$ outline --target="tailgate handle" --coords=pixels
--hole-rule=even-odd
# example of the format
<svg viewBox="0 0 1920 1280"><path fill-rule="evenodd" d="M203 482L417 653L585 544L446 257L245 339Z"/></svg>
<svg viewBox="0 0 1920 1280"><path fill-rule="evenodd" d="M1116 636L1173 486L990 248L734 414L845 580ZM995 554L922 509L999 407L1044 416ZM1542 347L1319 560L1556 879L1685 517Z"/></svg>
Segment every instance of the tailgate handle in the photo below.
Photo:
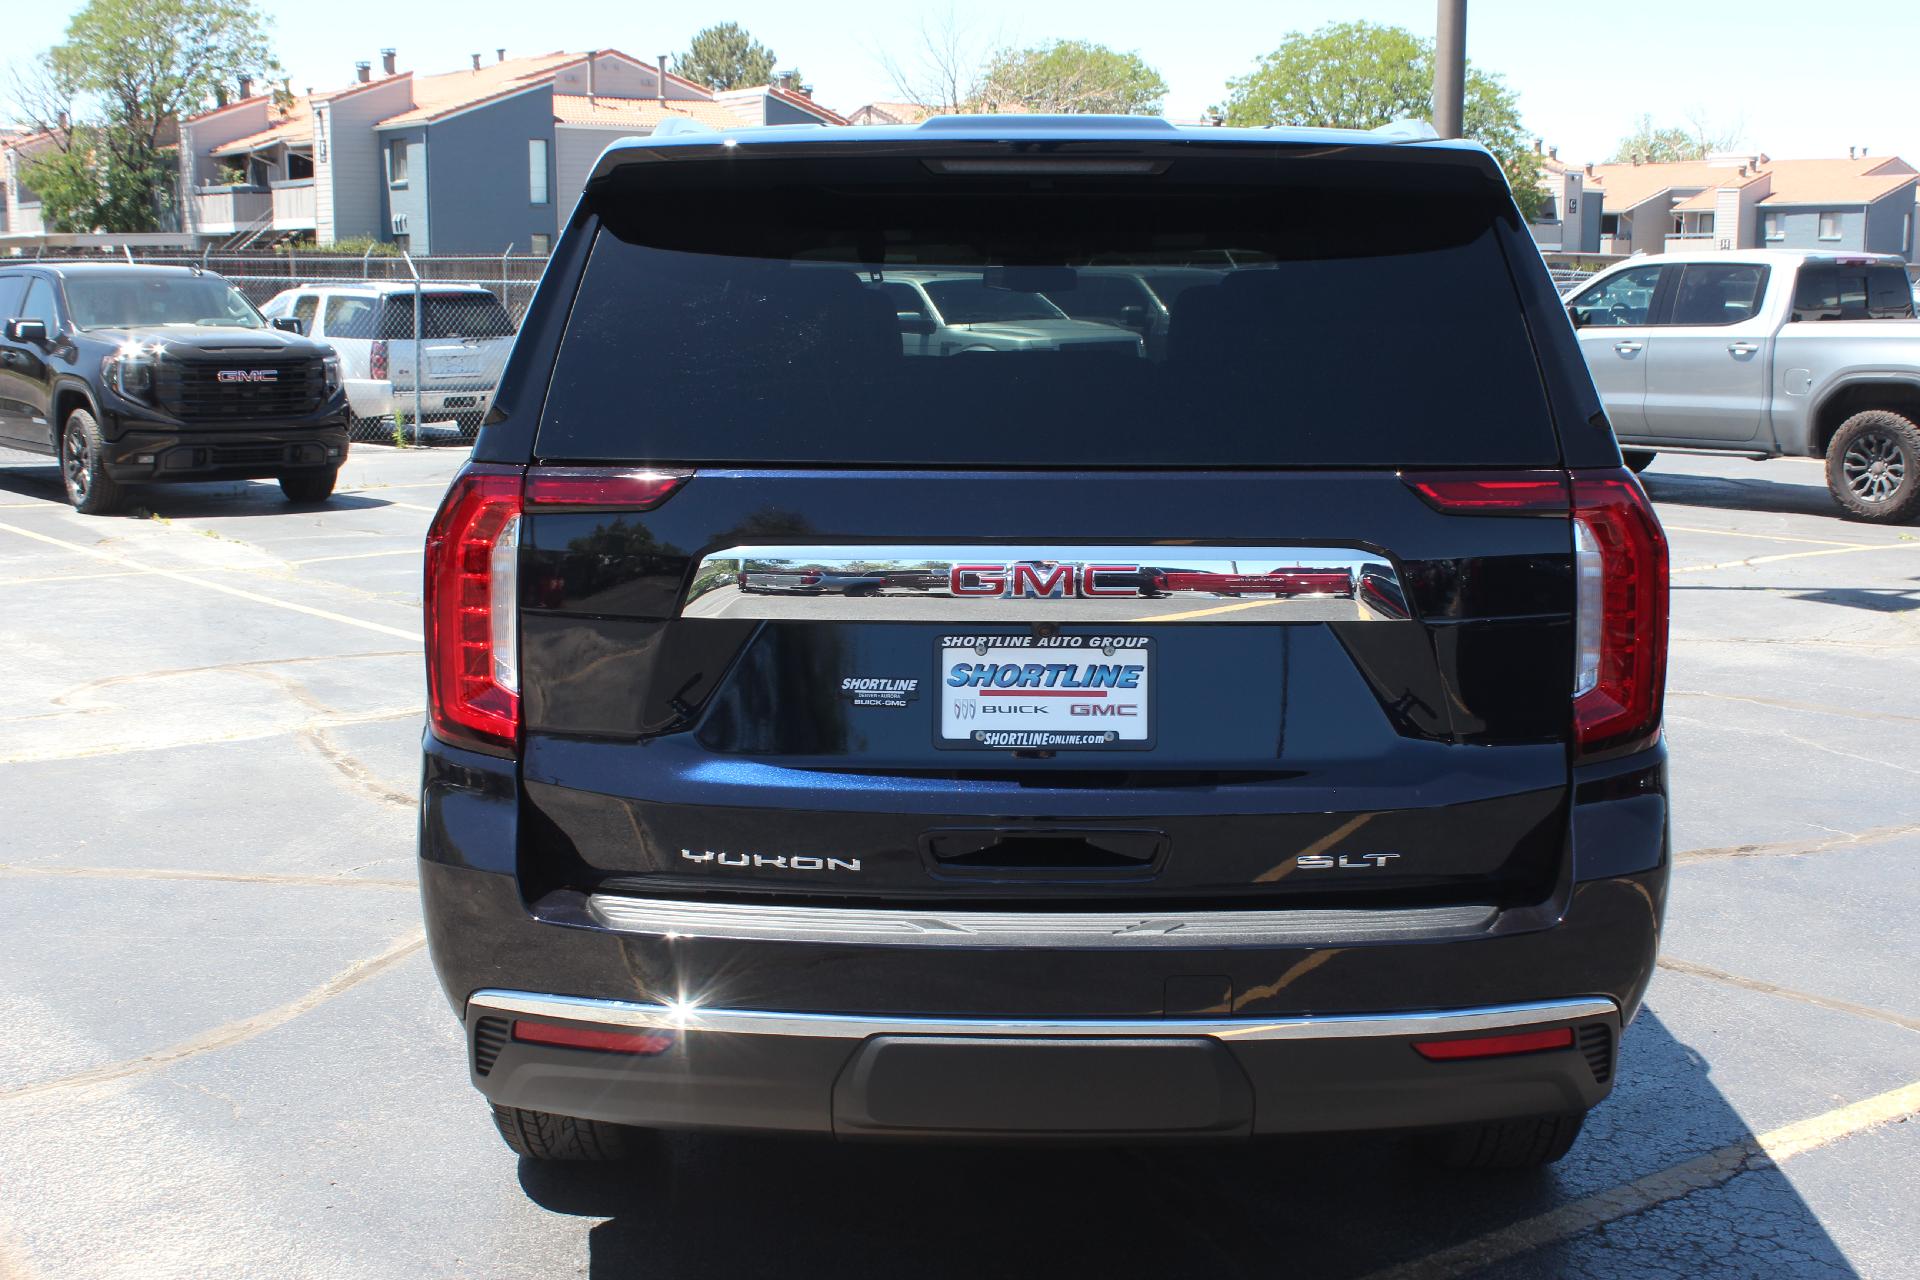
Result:
<svg viewBox="0 0 1920 1280"><path fill-rule="evenodd" d="M1162 831L1142 829L1006 828L956 828L930 831L921 836L920 848L935 875L994 879L1053 880L1148 878L1159 871L1170 841Z"/></svg>

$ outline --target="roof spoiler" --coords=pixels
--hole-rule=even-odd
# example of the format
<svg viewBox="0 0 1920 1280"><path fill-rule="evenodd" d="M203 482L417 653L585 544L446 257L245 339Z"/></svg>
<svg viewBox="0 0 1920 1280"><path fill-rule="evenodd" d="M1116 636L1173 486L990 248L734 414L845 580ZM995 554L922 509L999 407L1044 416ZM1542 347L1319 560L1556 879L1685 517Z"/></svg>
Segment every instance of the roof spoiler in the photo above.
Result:
<svg viewBox="0 0 1920 1280"><path fill-rule="evenodd" d="M1440 135L1429 121L1401 118L1369 130L1371 135L1394 141L1418 142L1439 140Z"/></svg>

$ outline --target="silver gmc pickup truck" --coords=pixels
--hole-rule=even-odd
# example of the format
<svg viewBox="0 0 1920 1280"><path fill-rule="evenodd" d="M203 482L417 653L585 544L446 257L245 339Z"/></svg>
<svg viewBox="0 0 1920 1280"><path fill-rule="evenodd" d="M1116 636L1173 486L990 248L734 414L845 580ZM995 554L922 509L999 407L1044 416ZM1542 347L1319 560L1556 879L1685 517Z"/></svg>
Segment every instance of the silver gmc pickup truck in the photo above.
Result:
<svg viewBox="0 0 1920 1280"><path fill-rule="evenodd" d="M1905 262L1894 256L1766 250L1762 251L1673 253L1623 262L1586 282L1567 302L1588 365L1629 465L1644 469L1658 448L1728 452L1756 458L1795 456L1825 458L1829 489L1851 517L1877 522L1900 522L1920 514L1920 327Z"/></svg>

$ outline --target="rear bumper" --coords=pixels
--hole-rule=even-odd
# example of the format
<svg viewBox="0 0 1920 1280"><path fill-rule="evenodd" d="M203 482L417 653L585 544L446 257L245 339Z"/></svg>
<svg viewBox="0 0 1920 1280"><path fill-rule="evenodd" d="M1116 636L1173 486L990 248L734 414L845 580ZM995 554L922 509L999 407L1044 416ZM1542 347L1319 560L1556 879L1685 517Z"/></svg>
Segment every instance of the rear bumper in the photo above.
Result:
<svg viewBox="0 0 1920 1280"><path fill-rule="evenodd" d="M1518 1006L1348 1017L1149 1019L983 1019L789 1014L584 999L484 989L468 1001L466 1023L473 1083L495 1103L632 1125L830 1133L844 1137L1193 1138L1419 1128L1588 1109L1604 1098L1611 1078L1620 1017L1610 999L1580 999ZM647 1057L521 1041L513 1032L521 1024L663 1033L671 1046ZM1431 1062L1413 1047L1418 1043L1565 1028L1566 1047L1496 1058Z"/></svg>
<svg viewBox="0 0 1920 1280"><path fill-rule="evenodd" d="M1182 1136L1411 1128L1588 1108L1608 1093L1619 1027L1634 1014L1653 972L1666 890L1664 787L1657 762L1622 780L1589 785L1574 808L1575 876L1551 902L1515 909L1269 914L1286 922L1255 925L1227 911L1176 923L967 915L965 931L927 914L686 903L685 908L522 883L519 874L521 787L511 763L450 748L427 736L419 866L430 951L450 1003L465 1023L474 1085L498 1103L625 1123L869 1135ZM654 1058L513 1041L510 1026L519 1017L613 1030L670 1021L674 1045ZM1468 1027L1525 1029L1572 1026L1574 1046L1505 1058L1428 1062L1411 1045Z"/></svg>

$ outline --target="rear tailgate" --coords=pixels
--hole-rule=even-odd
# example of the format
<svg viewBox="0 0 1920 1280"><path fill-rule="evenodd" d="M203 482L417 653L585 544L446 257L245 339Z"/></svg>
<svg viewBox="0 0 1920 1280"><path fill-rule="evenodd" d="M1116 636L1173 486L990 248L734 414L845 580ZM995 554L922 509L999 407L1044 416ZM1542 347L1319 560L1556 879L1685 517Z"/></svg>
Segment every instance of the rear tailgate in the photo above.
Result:
<svg viewBox="0 0 1920 1280"><path fill-rule="evenodd" d="M641 163L594 184L569 235L592 237L532 448L540 465L675 469L692 476L651 508L530 503L518 525L525 891L567 887L808 902L1495 905L1542 901L1567 874L1576 582L1563 455L1526 308L1553 305L1538 262L1515 261L1511 198L1485 156L1413 149L1193 148L1123 170L966 171L916 154L838 163L764 159ZM1166 342L1147 352L914 355L878 282L890 271L971 272L991 288L1068 293L1083 264L1215 272L1174 301ZM1408 481L1455 470L1548 494L1532 506L1425 498Z"/></svg>

